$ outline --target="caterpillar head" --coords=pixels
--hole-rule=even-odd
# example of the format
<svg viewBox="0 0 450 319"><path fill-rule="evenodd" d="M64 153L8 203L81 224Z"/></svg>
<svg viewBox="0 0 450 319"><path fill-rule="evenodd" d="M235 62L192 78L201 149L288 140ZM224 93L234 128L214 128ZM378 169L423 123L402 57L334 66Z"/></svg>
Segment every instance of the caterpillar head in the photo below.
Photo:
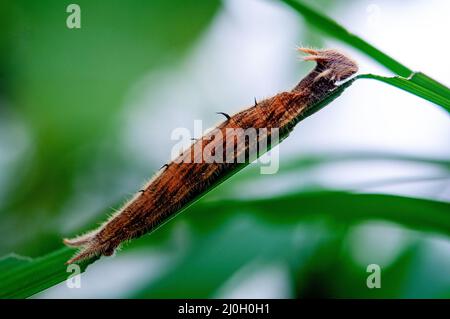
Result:
<svg viewBox="0 0 450 319"><path fill-rule="evenodd" d="M358 71L358 66L356 62L347 56L343 54L336 50L330 49L322 50L318 50L307 48L299 48L298 50L309 55L302 58L306 61L316 61L319 70L320 70L315 80L315 81L321 78L326 78L332 81L341 81L347 79Z"/></svg>

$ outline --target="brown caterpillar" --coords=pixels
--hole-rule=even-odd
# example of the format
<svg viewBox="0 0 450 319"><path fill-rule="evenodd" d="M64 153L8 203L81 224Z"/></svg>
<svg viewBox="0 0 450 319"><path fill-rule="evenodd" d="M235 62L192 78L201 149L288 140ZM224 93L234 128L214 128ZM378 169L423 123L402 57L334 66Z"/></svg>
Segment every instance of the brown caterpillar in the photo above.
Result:
<svg viewBox="0 0 450 319"><path fill-rule="evenodd" d="M356 63L350 58L335 50L316 50L304 48L299 48L302 52L310 54L303 60L314 61L318 64L291 92L283 92L260 102L238 113L231 117L224 113L227 119L214 129L221 132L225 139L212 139L206 135L193 143L189 149L181 154L177 159L162 167L159 175L155 176L142 191L141 191L116 214L98 229L73 239L63 239L66 245L80 248L79 252L66 263L71 263L102 255L108 256L113 254L116 248L124 241L139 237L154 229L204 193L221 180L224 176L233 172L239 164L237 161L217 163L207 162L196 157L194 148L206 149L211 150L211 156L215 155L216 150L221 150L224 159L230 151L234 159L245 152L246 158L257 155L249 151L254 148L254 143L238 136L230 136L226 129L237 128L245 129L250 128L263 129L278 128L281 136L288 134L298 122L302 114L310 107L325 97L337 87L336 82L346 79L357 72L358 68ZM266 134L259 133L256 142L268 137L272 134L268 130ZM224 142L229 138L234 142L230 145Z"/></svg>

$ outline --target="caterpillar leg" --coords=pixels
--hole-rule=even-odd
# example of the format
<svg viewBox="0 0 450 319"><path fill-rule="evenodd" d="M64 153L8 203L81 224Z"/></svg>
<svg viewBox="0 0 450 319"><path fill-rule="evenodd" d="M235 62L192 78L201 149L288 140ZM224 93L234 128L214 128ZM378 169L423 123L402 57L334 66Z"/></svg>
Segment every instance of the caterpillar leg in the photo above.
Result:
<svg viewBox="0 0 450 319"><path fill-rule="evenodd" d="M69 260L65 263L68 264L78 262L103 255L106 256L110 256L115 252L115 247L111 247L110 243L101 244L97 238L96 233L91 233L71 239L63 239L64 244L70 247L80 247L79 251Z"/></svg>

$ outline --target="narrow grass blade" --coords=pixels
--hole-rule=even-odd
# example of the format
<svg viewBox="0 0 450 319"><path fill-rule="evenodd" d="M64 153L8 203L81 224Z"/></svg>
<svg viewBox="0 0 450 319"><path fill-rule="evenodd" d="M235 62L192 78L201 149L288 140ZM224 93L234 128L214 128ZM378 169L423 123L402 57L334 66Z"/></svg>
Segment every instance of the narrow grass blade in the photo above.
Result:
<svg viewBox="0 0 450 319"><path fill-rule="evenodd" d="M132 297L139 298L180 298L189 294L196 298L209 298L239 269L255 260L276 260L280 257L284 260L299 252L289 245L293 243L291 234L301 222L325 218L338 221L344 225L350 225L367 220L386 220L408 226L421 231L431 230L450 235L450 205L440 202L381 194L356 194L341 192L318 192L316 193L301 193L269 199L251 200L235 200L200 203L191 209L188 215L192 226L199 231L210 229L208 233L202 233L204 239L189 251L185 257L169 272L145 286ZM226 231L222 226L232 224L233 218L240 214L245 214L245 220L252 224L242 224L240 228ZM210 266L206 270L202 267L206 262Z"/></svg>
<svg viewBox="0 0 450 319"><path fill-rule="evenodd" d="M407 67L367 42L358 36L350 32L342 26L332 19L315 10L302 2L297 0L281 0L290 6L295 10L301 14L308 23L333 37L346 43L368 55L381 64L393 72L404 77L408 77L413 71Z"/></svg>
<svg viewBox="0 0 450 319"><path fill-rule="evenodd" d="M404 78L399 76L395 77L387 77L371 74L364 74L356 77L362 79L374 79L391 85L413 94L438 105L443 107L447 112L450 112L450 99L449 99L442 95L439 95L436 91L432 91L423 86L417 83L422 83L423 78L421 77L418 79L414 77L408 78Z"/></svg>
<svg viewBox="0 0 450 319"><path fill-rule="evenodd" d="M331 18L317 11L305 4L300 0L281 0L303 16L308 23L329 35L343 42L348 44L364 53L399 76L391 78L372 75L368 75L360 76L360 78L373 78L397 87L443 107L446 111L450 112L450 89L432 78L420 72L414 72L409 68L367 42L358 36L350 32Z"/></svg>
<svg viewBox="0 0 450 319"><path fill-rule="evenodd" d="M356 194L344 192L330 192L324 191L315 193L299 193L273 198L254 200L234 200L211 202L201 202L189 208L189 213L185 217L195 229L210 229L215 225L221 225L223 220L237 214L244 213L271 224L283 226L296 224L307 219L325 217L335 219L350 224L365 220L385 220L393 222L421 231L431 231L450 236L450 203L391 195L375 194ZM25 298L33 295L67 279L70 274L66 272L65 261L74 253L69 248L63 248L48 255L31 260L23 259L18 260L16 256L8 256L0 260L0 298ZM145 236L142 240L154 240L152 236ZM88 264L82 264L81 271L85 270Z"/></svg>
<svg viewBox="0 0 450 319"><path fill-rule="evenodd" d="M66 248L62 248L47 255L34 259L21 257L13 254L4 257L0 259L0 299L9 298L26 298L31 296L63 281L67 279L71 273L67 271L67 267L64 262L73 255L73 250ZM80 271L83 272L86 268L92 262L80 264Z"/></svg>

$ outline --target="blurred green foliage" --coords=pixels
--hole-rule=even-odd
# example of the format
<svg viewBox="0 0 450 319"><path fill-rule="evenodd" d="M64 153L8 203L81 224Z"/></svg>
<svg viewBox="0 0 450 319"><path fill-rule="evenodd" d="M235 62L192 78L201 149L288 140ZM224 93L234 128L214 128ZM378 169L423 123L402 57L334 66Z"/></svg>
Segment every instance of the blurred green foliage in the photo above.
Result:
<svg viewBox="0 0 450 319"><path fill-rule="evenodd" d="M111 169L120 159L119 151L112 145L117 144L117 116L124 103L124 95L134 82L152 69L161 68L180 59L211 20L220 5L218 1L176 0L129 1L125 8L123 1L102 1L77 1L82 9L82 29L72 30L66 27L66 8L69 1L2 1L0 12L3 18L0 38L2 57L1 61L2 91L8 100L1 111L4 115L12 114L23 122L30 137L30 146L12 169L15 173L4 191L7 201L0 206L0 232L12 240L0 241L0 254L13 250L26 254L37 255L53 249L52 243L29 245L37 238L48 232L48 220L61 211L76 190L76 178L87 171L95 158L101 156L105 163L105 169Z"/></svg>
<svg viewBox="0 0 450 319"><path fill-rule="evenodd" d="M201 201L191 207L173 223L169 223L153 234L139 239L126 246L126 251L162 247L170 250L171 235L177 225L184 224L191 229L191 244L181 250L177 249L177 256L171 269L137 291L131 292L129 297L142 298L183 298L187 296L194 298L211 298L227 279L244 266L256 259L265 265L279 261L287 265L293 280L293 291L310 296L332 296L329 291L315 292L311 285L319 286L324 277L332 276L328 280L332 288L346 286L346 282L358 281L363 284L367 275L363 267L351 263L351 256L344 256L349 252L338 249L342 244L343 230L361 221L386 220L423 232L428 231L450 235L450 225L449 204L441 202L388 195L356 194L341 192L302 192L294 194L257 200L235 200ZM13 255L0 261L0 297L28 297L66 279L67 275L64 263L74 251L67 247L35 260L18 260ZM395 297L402 293L396 289L398 281L402 282L402 269L406 267L403 257L411 254L410 249L405 251L383 276L389 289L368 294L363 285L355 285L361 289L339 291L338 295L352 296ZM341 259L345 263L350 262L342 269L343 275L336 278L330 267ZM299 264L305 263L308 270L308 262L316 269L305 271ZM310 273L319 275L320 281L314 284ZM326 235L325 229L334 228L333 235ZM356 279L349 276L352 271L358 274ZM296 280L300 286L295 285ZM283 213L278 213L281 208Z"/></svg>

